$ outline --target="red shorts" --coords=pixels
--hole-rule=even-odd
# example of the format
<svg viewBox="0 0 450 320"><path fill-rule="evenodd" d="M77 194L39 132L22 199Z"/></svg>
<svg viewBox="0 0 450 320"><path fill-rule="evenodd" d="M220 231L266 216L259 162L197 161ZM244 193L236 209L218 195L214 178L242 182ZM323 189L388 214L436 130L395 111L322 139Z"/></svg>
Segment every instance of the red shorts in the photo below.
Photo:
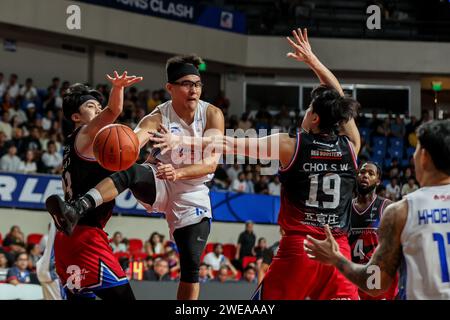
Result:
<svg viewBox="0 0 450 320"><path fill-rule="evenodd" d="M302 300L306 299L319 300L331 300L335 299L350 300L359 300L358 288L348 280L333 266L325 265L310 259L303 250L303 243L306 237L303 235L286 235L282 237L277 255L274 258L260 286L254 294L253 299L270 300ZM350 259L350 247L346 236L335 238L340 247L341 254Z"/></svg>
<svg viewBox="0 0 450 320"><path fill-rule="evenodd" d="M126 275L113 253L108 241L107 234L102 230L98 228L86 226L76 226L72 235L69 237L61 232L56 233L54 246L56 270L64 287L75 293L92 292L96 290L103 289L125 284L128 282Z"/></svg>
<svg viewBox="0 0 450 320"><path fill-rule="evenodd" d="M398 293L398 282L399 278L397 272L397 274L389 289L384 293L378 296L373 297L361 290L359 290L359 295L361 300L394 300L396 297Z"/></svg>

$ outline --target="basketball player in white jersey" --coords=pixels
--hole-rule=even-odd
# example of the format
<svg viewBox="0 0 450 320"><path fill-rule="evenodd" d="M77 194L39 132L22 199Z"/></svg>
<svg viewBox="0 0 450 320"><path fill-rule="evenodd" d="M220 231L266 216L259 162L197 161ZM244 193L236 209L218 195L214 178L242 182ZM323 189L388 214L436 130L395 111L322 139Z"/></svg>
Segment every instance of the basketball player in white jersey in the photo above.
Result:
<svg viewBox="0 0 450 320"><path fill-rule="evenodd" d="M48 207L49 212L57 216L65 227L65 233L70 234L79 219L101 204L112 200L125 190L129 188L137 199L149 212L156 211L165 213L171 236L176 242L180 255L181 275L177 299L199 299L199 282L198 275L201 256L209 235L212 215L208 189L205 183L211 179L220 158L220 154L211 153L208 157L198 159L198 161L190 161L191 154L179 149L172 153L163 155L155 148L151 157L153 161L156 157L157 164L153 163L136 164L124 171L117 172L106 178L82 197L70 204L62 201L59 197L52 196L52 201L59 204L53 206L57 210ZM203 84L202 84L198 67L202 61L197 55L189 56L177 56L169 59L166 64L167 80L166 89L170 94L172 99L156 107L154 111L142 119L135 129L141 148L146 145L150 137L150 132L154 132L163 125L176 135L187 135L197 137L224 134L224 118L220 109L200 99Z"/></svg>
<svg viewBox="0 0 450 320"><path fill-rule="evenodd" d="M55 238L56 230L55 223L51 221L47 240L45 249L43 254L41 258L37 261L36 266L36 271L38 279L42 287L44 299L47 300L65 300L66 298L65 292L58 276L56 273L54 253L54 249L53 247Z"/></svg>
<svg viewBox="0 0 450 320"><path fill-rule="evenodd" d="M394 279L397 269L400 268L399 299L417 299L450 300L450 177L450 120L426 122L417 129L418 142L414 156L416 178L422 187L418 190L405 196L405 198L388 206L384 212L379 230L379 245L369 262L365 265L356 264L343 257L335 240L327 227L327 238L322 241L313 238L309 236L304 245L311 259L336 266L342 274L369 294L375 296L386 292ZM377 266L380 271L380 286L373 288L373 276Z"/></svg>

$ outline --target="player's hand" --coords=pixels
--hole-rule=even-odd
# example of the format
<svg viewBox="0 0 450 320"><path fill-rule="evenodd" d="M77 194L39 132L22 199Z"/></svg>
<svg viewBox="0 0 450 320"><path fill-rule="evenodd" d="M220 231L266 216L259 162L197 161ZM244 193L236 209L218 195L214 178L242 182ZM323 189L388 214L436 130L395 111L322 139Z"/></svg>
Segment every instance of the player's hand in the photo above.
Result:
<svg viewBox="0 0 450 320"><path fill-rule="evenodd" d="M294 59L298 61L302 61L306 63L310 63L316 58L312 51L308 38L307 32L306 28L302 31L299 27L297 30L293 30L292 33L294 39L293 41L290 37L286 37L288 42L294 50L294 52L289 52L286 56Z"/></svg>
<svg viewBox="0 0 450 320"><path fill-rule="evenodd" d="M152 148L157 148L161 149L161 155L164 155L166 152L177 149L181 143L181 136L173 135L165 126L161 124L158 132L149 132L150 136L150 141L154 143Z"/></svg>
<svg viewBox="0 0 450 320"><path fill-rule="evenodd" d="M304 240L304 250L310 259L319 261L319 262L330 265L335 265L341 255L338 244L335 240L332 234L328 225L325 225L326 240L318 240L308 235L307 234L307 239Z"/></svg>
<svg viewBox="0 0 450 320"><path fill-rule="evenodd" d="M157 170L156 177L163 180L173 181L177 180L177 173L176 169L171 165L173 164L168 164L158 163L157 166Z"/></svg>
<svg viewBox="0 0 450 320"><path fill-rule="evenodd" d="M113 76L112 78L108 73L106 77L111 83L113 87L119 87L119 88L131 86L143 80L143 77L132 76L128 76L126 71L124 71L122 75L118 75L117 71L114 71Z"/></svg>

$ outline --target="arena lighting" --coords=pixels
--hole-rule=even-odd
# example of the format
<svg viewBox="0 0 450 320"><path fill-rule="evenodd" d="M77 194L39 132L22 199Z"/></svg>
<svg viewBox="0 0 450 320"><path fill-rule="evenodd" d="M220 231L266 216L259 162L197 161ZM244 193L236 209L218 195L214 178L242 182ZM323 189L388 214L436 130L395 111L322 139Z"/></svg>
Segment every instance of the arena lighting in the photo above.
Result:
<svg viewBox="0 0 450 320"><path fill-rule="evenodd" d="M198 71L205 72L207 70L207 66L205 62L204 62L200 64L198 68L200 70Z"/></svg>
<svg viewBox="0 0 450 320"><path fill-rule="evenodd" d="M433 81L431 82L432 86L432 90L436 92L442 90L442 81Z"/></svg>

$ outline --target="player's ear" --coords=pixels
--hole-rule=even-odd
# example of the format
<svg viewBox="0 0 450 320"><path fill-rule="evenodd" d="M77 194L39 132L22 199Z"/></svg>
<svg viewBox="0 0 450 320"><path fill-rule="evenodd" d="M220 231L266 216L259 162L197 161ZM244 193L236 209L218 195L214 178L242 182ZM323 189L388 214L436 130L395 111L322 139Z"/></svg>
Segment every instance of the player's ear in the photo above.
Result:
<svg viewBox="0 0 450 320"><path fill-rule="evenodd" d="M71 115L71 120L76 123L80 121L81 119L81 115L79 113L75 113Z"/></svg>
<svg viewBox="0 0 450 320"><path fill-rule="evenodd" d="M165 87L167 91L171 94L172 94L172 90L173 86L171 83L166 83L166 86Z"/></svg>
<svg viewBox="0 0 450 320"><path fill-rule="evenodd" d="M428 170L432 169L433 166L434 168L434 164L431 157L429 153L426 149L422 148L420 148L419 155L420 163L422 167L424 170Z"/></svg>

